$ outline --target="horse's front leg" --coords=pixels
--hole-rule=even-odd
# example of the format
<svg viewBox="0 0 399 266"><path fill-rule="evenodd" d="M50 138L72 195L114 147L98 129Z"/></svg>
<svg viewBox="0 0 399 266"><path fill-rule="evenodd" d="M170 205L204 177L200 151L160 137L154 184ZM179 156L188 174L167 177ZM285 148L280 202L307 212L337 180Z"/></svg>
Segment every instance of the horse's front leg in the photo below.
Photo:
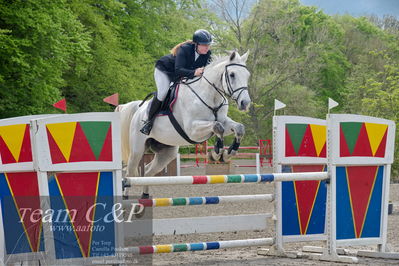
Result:
<svg viewBox="0 0 399 266"><path fill-rule="evenodd" d="M191 127L187 132L192 139L204 139L209 135L214 134L217 136L217 140L215 144L215 149L211 153L209 159L216 161L220 160L220 159L223 154L223 138L225 130L223 124L217 121L212 121L196 120L191 123Z"/></svg>
<svg viewBox="0 0 399 266"><path fill-rule="evenodd" d="M223 123L223 125L225 129L225 135L229 135L233 133L235 134L235 137L233 142L230 146L228 150L225 150L223 156L223 160L226 161L230 160L231 157L236 155L242 139L245 133L245 129L244 125L235 121L228 117L227 117Z"/></svg>

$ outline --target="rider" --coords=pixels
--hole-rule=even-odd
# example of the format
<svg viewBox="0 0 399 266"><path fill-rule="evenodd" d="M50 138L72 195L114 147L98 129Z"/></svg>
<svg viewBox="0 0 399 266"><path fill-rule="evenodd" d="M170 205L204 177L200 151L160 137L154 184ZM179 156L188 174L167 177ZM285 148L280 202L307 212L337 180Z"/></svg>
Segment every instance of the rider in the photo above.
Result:
<svg viewBox="0 0 399 266"><path fill-rule="evenodd" d="M210 61L211 54L210 47L212 40L212 36L207 30L199 29L193 35L193 39L178 44L171 50L171 54L164 56L157 61L155 66L154 77L156 83L157 89L156 97L153 98L149 112L147 121L144 121L145 124L140 131L145 135L149 135L153 125L154 120L159 109L169 90L171 83L179 80L182 78L192 79L196 76L200 76L203 74L204 68Z"/></svg>

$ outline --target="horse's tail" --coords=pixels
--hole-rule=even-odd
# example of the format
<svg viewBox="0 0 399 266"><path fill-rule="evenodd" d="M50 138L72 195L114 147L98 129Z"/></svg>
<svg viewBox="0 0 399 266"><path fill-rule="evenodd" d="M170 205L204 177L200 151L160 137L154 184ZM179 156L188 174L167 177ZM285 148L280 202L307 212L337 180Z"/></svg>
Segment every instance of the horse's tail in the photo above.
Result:
<svg viewBox="0 0 399 266"><path fill-rule="evenodd" d="M129 137L130 125L134 114L138 109L141 101L133 101L128 103L120 105L117 106L114 111L116 112L120 112L121 114L121 135L122 155L122 160L124 164L127 164L130 152Z"/></svg>

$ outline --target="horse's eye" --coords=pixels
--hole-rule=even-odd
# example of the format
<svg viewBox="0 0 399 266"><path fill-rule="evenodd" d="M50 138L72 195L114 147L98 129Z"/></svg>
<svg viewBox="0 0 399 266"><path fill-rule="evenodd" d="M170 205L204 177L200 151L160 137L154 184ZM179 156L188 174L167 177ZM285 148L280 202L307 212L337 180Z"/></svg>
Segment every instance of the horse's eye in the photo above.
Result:
<svg viewBox="0 0 399 266"><path fill-rule="evenodd" d="M235 74L234 73L230 73L230 77L233 78L235 77Z"/></svg>

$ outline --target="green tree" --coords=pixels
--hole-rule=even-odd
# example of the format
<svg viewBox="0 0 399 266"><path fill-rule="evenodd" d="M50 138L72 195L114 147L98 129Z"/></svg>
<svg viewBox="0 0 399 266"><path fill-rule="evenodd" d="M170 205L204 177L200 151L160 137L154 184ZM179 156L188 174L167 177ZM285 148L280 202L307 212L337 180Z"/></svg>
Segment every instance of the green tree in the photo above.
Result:
<svg viewBox="0 0 399 266"><path fill-rule="evenodd" d="M15 1L0 1L0 59L2 63L0 67L0 117L4 117L51 112L51 104L62 97L59 88L66 84L63 75L66 71L80 71L86 68L91 59L89 48L90 36L76 17L67 6L65 1L45 1L17 0Z"/></svg>
<svg viewBox="0 0 399 266"><path fill-rule="evenodd" d="M56 1L34 0L0 1L0 57L2 61L0 68L0 117L6 117L30 114L58 112L50 105L66 96L69 112L108 111L112 109L102 102L103 98L118 91L122 102L141 99L149 92L156 90L152 76L155 61L170 50L175 44L190 38L193 31L200 27L209 27L212 15L207 15L207 11L202 9L197 0L168 0L162 1L150 0L146 1L136 0L123 1L67 0Z"/></svg>

